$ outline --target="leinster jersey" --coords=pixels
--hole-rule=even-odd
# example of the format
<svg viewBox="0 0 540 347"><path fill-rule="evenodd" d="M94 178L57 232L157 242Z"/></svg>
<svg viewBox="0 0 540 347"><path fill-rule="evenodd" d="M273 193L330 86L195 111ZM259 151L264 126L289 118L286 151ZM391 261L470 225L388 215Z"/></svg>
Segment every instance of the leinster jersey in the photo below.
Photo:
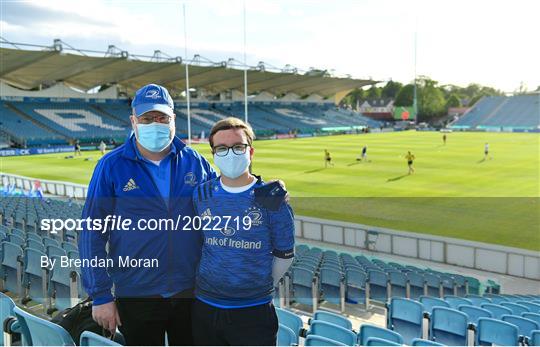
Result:
<svg viewBox="0 0 540 347"><path fill-rule="evenodd" d="M200 227L203 239L203 248L196 281L196 298L208 304L223 308L236 308L260 305L270 301L274 290L272 274L273 257L289 258L293 256L294 248L294 219L292 210L288 203L282 202L277 210L270 210L255 201L255 189L264 185L260 179L247 190L237 193L228 192L223 187L219 177L199 185L194 191L193 197L195 212L200 220ZM193 222L195 227L199 222Z"/></svg>

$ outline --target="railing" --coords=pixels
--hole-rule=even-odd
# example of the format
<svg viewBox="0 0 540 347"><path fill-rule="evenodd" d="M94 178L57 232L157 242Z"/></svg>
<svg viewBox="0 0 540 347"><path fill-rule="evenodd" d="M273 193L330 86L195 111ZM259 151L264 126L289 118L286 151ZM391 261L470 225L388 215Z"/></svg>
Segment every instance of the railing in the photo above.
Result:
<svg viewBox="0 0 540 347"><path fill-rule="evenodd" d="M0 172L0 185L5 187L8 186L13 185L17 188L29 191L35 187L36 182L39 182L43 193L59 196L72 197L78 199L86 199L88 187L85 185L72 183L68 182L40 179L22 176Z"/></svg>
<svg viewBox="0 0 540 347"><path fill-rule="evenodd" d="M358 224L300 216L295 216L296 236L301 238L357 248L363 250L417 259L458 266L536 280L540 280L540 252L470 241L388 229Z"/></svg>

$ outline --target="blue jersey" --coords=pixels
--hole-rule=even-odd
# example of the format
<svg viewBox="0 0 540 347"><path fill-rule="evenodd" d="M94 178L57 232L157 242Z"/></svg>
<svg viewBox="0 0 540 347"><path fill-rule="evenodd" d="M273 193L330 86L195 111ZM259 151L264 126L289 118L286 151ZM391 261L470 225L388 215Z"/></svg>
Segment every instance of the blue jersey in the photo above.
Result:
<svg viewBox="0 0 540 347"><path fill-rule="evenodd" d="M263 185L261 180L243 193L231 193L224 190L218 177L202 184L194 191L193 199L196 212L202 219L203 248L196 280L196 295L198 299L214 306L225 308L249 307L269 302L272 298L274 288L272 274L273 257L289 258L293 256L294 248L294 218L292 210L288 203L282 202L278 211L271 211L255 202L254 189Z"/></svg>

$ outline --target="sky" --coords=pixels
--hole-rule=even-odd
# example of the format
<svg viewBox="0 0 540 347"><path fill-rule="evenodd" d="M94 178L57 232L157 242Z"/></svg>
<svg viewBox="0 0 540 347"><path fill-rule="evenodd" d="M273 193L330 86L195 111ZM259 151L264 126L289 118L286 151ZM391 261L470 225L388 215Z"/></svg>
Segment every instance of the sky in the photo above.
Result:
<svg viewBox="0 0 540 347"><path fill-rule="evenodd" d="M313 68L329 70L336 75L408 83L415 78L415 35L416 39L416 72L446 84L465 86L470 83L478 83L509 92L516 91L522 83L531 91L540 86L540 0L341 0L187 0L183 1L61 0L19 1L0 0L0 36L12 42L50 45L56 37L77 48L105 51L110 44L134 54L152 55L155 49L173 56L185 56L184 23L186 28L188 57L198 54L217 63L232 58L243 61L244 48L243 9L245 3L246 15L246 60L249 66L262 62L280 68L288 64L303 70ZM186 21L182 18L185 4Z"/></svg>

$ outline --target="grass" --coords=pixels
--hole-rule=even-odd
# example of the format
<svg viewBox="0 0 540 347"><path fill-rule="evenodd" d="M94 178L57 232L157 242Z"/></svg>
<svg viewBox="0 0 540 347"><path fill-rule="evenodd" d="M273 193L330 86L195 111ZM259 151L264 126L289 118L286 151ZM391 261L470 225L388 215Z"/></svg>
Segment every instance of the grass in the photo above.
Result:
<svg viewBox="0 0 540 347"><path fill-rule="evenodd" d="M412 132L352 135L256 142L253 171L267 179L280 178L285 182L292 198L292 203L297 214L354 222L391 228L498 244L540 251L540 191L539 164L540 136L536 134L486 133L450 133L445 147L442 142L441 134L433 132ZM96 162L101 155L97 152L85 152L83 158L63 159L67 154L41 155L37 156L0 158L0 171L28 176L87 184ZM416 155L414 175L408 175L405 155L408 149ZM335 166L324 168L323 149L330 150ZM368 146L368 162L357 162L356 158L364 144ZM484 142L489 142L492 158L483 161ZM194 145L202 154L211 159L208 145ZM84 161L89 156L92 160Z"/></svg>

